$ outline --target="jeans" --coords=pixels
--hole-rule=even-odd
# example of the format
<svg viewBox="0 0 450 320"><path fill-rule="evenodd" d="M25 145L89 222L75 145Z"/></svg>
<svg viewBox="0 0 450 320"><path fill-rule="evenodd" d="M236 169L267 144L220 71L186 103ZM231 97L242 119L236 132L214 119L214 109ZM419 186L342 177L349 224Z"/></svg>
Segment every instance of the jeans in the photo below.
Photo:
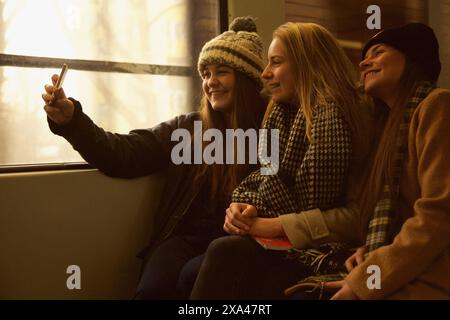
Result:
<svg viewBox="0 0 450 320"><path fill-rule="evenodd" d="M140 279L135 297L135 299L144 300L152 300L156 299L160 300L173 299L187 299L194 283L203 258L203 254L212 238L197 236L172 236L158 246L148 259Z"/></svg>
<svg viewBox="0 0 450 320"><path fill-rule="evenodd" d="M284 289L291 286L308 275L306 267L294 260L286 258L286 251L266 250L251 237L237 236L225 236L212 241L207 250L191 294L191 299L288 299L284 294Z"/></svg>

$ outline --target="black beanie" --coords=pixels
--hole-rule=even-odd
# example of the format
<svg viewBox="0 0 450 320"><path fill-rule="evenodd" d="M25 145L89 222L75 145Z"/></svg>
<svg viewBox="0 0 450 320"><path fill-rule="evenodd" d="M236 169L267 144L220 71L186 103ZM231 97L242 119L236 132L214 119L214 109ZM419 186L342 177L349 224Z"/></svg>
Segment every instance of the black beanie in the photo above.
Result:
<svg viewBox="0 0 450 320"><path fill-rule="evenodd" d="M428 75L432 81L437 81L441 70L441 65L439 55L439 45L433 30L429 27L421 23L409 23L401 27L383 30L378 33L369 40L364 46L362 52L362 59L364 59L367 51L375 44L383 43L392 46L400 51L413 61L417 63L422 69L424 73Z"/></svg>

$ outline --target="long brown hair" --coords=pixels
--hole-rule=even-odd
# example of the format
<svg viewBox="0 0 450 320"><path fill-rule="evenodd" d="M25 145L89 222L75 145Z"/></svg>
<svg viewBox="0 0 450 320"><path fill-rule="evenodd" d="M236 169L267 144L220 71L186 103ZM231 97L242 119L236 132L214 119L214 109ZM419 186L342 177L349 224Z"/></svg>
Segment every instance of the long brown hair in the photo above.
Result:
<svg viewBox="0 0 450 320"><path fill-rule="evenodd" d="M331 100L337 103L352 132L352 139L354 146L353 150L364 150L371 134L364 126L361 109L366 107L362 94L358 91L358 78L355 68L333 35L326 28L314 23L297 23L289 22L280 26L274 31L273 36L281 40L285 48L289 60L295 68L293 72L296 78L296 92L299 104L303 111L306 121L307 135L310 141L313 112L313 107Z"/></svg>
<svg viewBox="0 0 450 320"><path fill-rule="evenodd" d="M384 185L387 183L392 191L396 183L393 177L395 156L397 148L396 143L403 117L409 98L414 94L418 84L421 81L432 81L416 63L406 57L406 61L403 73L399 81L398 96L391 109L384 102L374 99L378 116L378 125L380 129L378 134L379 140L378 146L374 151L371 163L367 168L366 177L358 197L364 216L371 217L378 200L381 198Z"/></svg>
<svg viewBox="0 0 450 320"><path fill-rule="evenodd" d="M231 109L227 114L213 109L204 93L200 105L200 118L202 122L203 132L209 129L214 128L220 130L225 138L225 129L240 129L246 130L252 128L256 130L260 127L266 106L266 99L260 94L260 90L256 83L245 75L238 71L234 70L236 79L234 87L234 94ZM216 164L208 165L203 162L198 169L195 180L205 177L209 183L211 192L211 198L229 196L244 177L250 173L254 166L249 164ZM203 141L203 149L210 143L206 141ZM225 148L223 153L225 156Z"/></svg>

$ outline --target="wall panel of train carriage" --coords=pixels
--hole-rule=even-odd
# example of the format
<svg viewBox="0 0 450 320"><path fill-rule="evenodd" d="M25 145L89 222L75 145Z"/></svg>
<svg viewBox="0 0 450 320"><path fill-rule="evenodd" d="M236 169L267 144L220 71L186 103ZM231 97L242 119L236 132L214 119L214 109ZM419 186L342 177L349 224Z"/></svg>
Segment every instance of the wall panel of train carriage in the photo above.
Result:
<svg viewBox="0 0 450 320"><path fill-rule="evenodd" d="M430 25L437 31L437 35L440 43L440 53L442 65L442 70L439 82L440 85L445 87L450 88L450 0L430 0L429 5L430 9Z"/></svg>
<svg viewBox="0 0 450 320"><path fill-rule="evenodd" d="M307 22L319 23L329 29L341 42L355 65L360 61L360 52L362 44L380 30L371 30L367 28L366 23L369 15L366 8L376 3L371 0L285 0L286 21ZM450 87L450 62L450 0L399 0L393 1L381 0L376 2L380 9L381 17L381 29L399 26L408 22L422 22L433 27L440 42L441 56L443 67L440 79L440 86Z"/></svg>

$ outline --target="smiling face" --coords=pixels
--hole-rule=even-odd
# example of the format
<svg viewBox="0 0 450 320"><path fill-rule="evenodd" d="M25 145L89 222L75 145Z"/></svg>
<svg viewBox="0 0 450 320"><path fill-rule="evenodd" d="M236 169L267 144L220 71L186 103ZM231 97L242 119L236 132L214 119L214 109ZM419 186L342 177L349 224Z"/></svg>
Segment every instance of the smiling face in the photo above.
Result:
<svg viewBox="0 0 450 320"><path fill-rule="evenodd" d="M262 74L262 78L266 81L266 85L270 92L272 98L275 102L293 104L297 103L296 92L295 86L296 82L293 71L294 67L288 58L285 48L281 40L276 36L272 41L268 51L268 63Z"/></svg>
<svg viewBox="0 0 450 320"><path fill-rule="evenodd" d="M386 44L375 44L367 52L365 58L360 64L361 76L361 80L364 85L364 89L366 93L385 102L390 106L392 106L392 101L394 101L398 94L398 90L401 78L405 69L406 59L403 53L396 49Z"/></svg>
<svg viewBox="0 0 450 320"><path fill-rule="evenodd" d="M202 72L202 87L205 94L212 107L216 111L227 112L231 111L234 95L236 77L234 69L224 65L215 64L211 64L206 66Z"/></svg>

